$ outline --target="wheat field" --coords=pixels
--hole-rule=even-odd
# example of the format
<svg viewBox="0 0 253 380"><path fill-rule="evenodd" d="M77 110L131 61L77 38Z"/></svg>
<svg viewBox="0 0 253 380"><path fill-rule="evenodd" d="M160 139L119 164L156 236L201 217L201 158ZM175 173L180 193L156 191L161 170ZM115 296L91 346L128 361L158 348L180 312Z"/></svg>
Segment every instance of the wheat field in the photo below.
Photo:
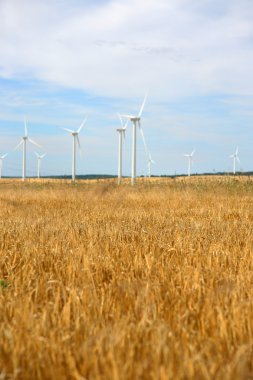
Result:
<svg viewBox="0 0 253 380"><path fill-rule="evenodd" d="M119 187L112 181L85 181L72 185L68 183L35 181L24 183L2 180L0 184L0 379L68 379L73 380L188 379L249 380L253 378L253 182L248 179L216 178L188 178L179 180L141 181L133 188L126 183Z"/></svg>

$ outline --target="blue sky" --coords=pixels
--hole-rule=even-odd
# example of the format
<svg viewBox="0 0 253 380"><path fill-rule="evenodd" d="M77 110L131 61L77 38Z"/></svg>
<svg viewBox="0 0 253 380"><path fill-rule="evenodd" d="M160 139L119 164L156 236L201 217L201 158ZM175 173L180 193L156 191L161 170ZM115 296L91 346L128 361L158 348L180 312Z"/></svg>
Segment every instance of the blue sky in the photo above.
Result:
<svg viewBox="0 0 253 380"><path fill-rule="evenodd" d="M143 116L142 124L149 150L156 163L151 170L155 174L186 173L187 164L183 154L196 149L193 171L199 172L232 170L232 163L228 156L233 153L238 145L241 162L239 167L244 171L253 170L252 138L253 120L253 4L251 0L156 0L78 1L0 0L0 24L0 154L9 153L5 160L3 174L21 175L22 151L13 151L23 133L23 119L26 114L31 137L43 146L42 152L47 152L42 168L42 174L69 174L71 170L71 138L61 128L78 128L85 116L89 116L86 125L81 134L82 156L78 156L77 172L81 174L96 173L117 174L117 134L115 129L119 127L117 112L130 113L137 112L147 90L149 94ZM123 151L124 155L123 172L129 176L131 168L131 126L127 130ZM137 155L137 174L147 174L147 161L141 139L138 134ZM36 159L33 146L28 147L28 175L36 175Z"/></svg>

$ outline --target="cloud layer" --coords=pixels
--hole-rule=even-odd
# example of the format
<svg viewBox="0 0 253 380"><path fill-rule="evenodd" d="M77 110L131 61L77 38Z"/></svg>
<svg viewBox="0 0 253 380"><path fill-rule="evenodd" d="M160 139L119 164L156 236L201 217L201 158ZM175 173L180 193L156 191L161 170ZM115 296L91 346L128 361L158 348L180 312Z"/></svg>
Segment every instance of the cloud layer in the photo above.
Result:
<svg viewBox="0 0 253 380"><path fill-rule="evenodd" d="M193 94L216 94L231 93L239 95L252 94L253 82L253 69L250 63L253 57L253 26L252 22L253 10L252 2L248 0L206 0L199 2L188 0L121 0L93 2L83 1L70 1L2 0L0 7L1 20L0 33L1 58L0 67L1 75L5 77L30 77L80 89L105 96L126 96L141 95L148 87L156 96L165 98Z"/></svg>

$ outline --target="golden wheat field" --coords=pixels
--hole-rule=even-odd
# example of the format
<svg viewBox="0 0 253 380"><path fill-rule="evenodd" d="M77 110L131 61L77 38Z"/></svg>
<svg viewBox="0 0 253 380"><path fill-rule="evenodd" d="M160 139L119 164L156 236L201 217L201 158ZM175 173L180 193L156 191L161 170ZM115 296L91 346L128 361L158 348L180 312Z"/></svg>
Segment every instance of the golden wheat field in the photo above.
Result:
<svg viewBox="0 0 253 380"><path fill-rule="evenodd" d="M76 380L185 379L250 380L253 376L253 181L228 178L188 178L179 180L143 181L133 188L126 184L119 187L112 181L79 182L75 185L57 182L37 182L25 183L3 180L0 184L0 379L63 379Z"/></svg>

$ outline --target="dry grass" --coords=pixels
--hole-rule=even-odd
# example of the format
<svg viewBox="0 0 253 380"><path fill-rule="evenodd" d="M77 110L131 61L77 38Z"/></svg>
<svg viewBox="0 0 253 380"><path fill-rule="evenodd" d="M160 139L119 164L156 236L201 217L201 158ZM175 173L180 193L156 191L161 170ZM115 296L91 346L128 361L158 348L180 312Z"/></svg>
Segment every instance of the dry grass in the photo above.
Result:
<svg viewBox="0 0 253 380"><path fill-rule="evenodd" d="M124 185L118 188L112 183L71 185L55 183L34 183L0 182L0 379L127 379L215 379L222 380L253 379L253 287L253 264L252 259L253 237L253 182L218 178L214 180L198 179L171 180L138 185L134 188Z"/></svg>

